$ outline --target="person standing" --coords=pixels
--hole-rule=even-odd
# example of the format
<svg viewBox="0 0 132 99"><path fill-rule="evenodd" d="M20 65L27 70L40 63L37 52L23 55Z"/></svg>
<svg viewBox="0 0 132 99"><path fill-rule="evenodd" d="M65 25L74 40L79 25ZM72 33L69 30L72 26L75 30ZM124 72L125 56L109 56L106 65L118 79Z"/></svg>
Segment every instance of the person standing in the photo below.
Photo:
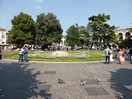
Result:
<svg viewBox="0 0 132 99"><path fill-rule="evenodd" d="M24 61L28 62L28 52L29 50L27 45L25 45L24 50L23 54L24 52Z"/></svg>
<svg viewBox="0 0 132 99"><path fill-rule="evenodd" d="M113 58L113 50L111 48L109 51L110 63L111 64L113 64L114 59Z"/></svg>
<svg viewBox="0 0 132 99"><path fill-rule="evenodd" d="M2 60L2 48L0 46L0 60Z"/></svg>
<svg viewBox="0 0 132 99"><path fill-rule="evenodd" d="M129 53L129 49L130 48L126 47L125 52L125 59L128 60L129 60L129 55L130 57Z"/></svg>
<svg viewBox="0 0 132 99"><path fill-rule="evenodd" d="M23 55L24 51L23 47L22 47L19 52L18 54L19 56L18 62L23 62Z"/></svg>
<svg viewBox="0 0 132 99"><path fill-rule="evenodd" d="M109 52L110 50L108 46L107 47L104 51L105 53L105 61L107 64L110 63L110 57Z"/></svg>
<svg viewBox="0 0 132 99"><path fill-rule="evenodd" d="M129 52L129 59L132 64L132 47L130 47Z"/></svg>

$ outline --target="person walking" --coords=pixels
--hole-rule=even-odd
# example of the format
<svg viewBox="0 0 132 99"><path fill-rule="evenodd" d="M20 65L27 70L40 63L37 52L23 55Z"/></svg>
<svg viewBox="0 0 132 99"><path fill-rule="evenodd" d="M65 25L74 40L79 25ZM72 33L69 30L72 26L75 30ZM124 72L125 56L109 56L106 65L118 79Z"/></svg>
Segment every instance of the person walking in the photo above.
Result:
<svg viewBox="0 0 132 99"><path fill-rule="evenodd" d="M110 50L108 46L107 47L104 51L105 53L105 63L108 63L106 64L110 63L110 57L109 52Z"/></svg>

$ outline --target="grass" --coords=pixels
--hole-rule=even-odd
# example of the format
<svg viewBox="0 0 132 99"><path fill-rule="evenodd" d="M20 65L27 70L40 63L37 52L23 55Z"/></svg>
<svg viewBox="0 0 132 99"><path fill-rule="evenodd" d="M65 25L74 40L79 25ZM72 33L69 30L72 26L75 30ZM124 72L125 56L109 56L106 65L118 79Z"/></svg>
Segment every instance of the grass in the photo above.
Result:
<svg viewBox="0 0 132 99"><path fill-rule="evenodd" d="M75 51L67 51L70 57L65 57L59 58L51 57L51 54L55 51L35 51L29 52L29 60L32 61L37 61L52 62L84 62L93 61L97 61L104 60L103 52L101 51L97 51L99 50L95 51L82 50L79 50ZM3 58L4 57L6 59L11 59L18 60L18 52L14 52L12 53L4 54Z"/></svg>

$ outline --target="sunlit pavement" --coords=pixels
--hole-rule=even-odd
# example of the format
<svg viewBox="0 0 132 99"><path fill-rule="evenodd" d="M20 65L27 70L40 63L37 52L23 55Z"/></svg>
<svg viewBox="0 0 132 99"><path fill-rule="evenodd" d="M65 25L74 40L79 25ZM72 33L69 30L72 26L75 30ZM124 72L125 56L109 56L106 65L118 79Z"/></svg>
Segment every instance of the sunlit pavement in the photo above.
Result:
<svg viewBox="0 0 132 99"><path fill-rule="evenodd" d="M38 62L18 63L17 61L7 60L3 60L1 61L0 62L0 99L120 99L119 97L126 99L132 99L132 90L131 92L132 79L131 74L132 76L132 65L128 62L124 63L126 64L121 65L117 63L111 64L104 64L103 62L89 63L91 62L79 63L58 63Z"/></svg>

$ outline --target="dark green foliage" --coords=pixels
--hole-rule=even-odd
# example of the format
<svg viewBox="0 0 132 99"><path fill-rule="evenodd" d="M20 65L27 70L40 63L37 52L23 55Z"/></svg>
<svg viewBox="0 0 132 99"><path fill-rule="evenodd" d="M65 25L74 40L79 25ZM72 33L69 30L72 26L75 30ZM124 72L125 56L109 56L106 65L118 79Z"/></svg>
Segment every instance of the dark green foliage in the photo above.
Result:
<svg viewBox="0 0 132 99"><path fill-rule="evenodd" d="M95 41L99 43L99 47L100 46L104 45L102 46L105 47L111 43L112 42L116 42L117 40L116 41L117 38L115 34L114 29L116 29L116 27L114 26L110 26L110 25L106 23L109 19L110 21L110 15L100 14L96 16L92 16L88 18L89 22L88 26L91 27L91 28L93 32L92 37L93 35L92 41L94 41L95 43Z"/></svg>
<svg viewBox="0 0 132 99"><path fill-rule="evenodd" d="M124 48L128 47L128 48L132 47L132 36L129 36L128 38L122 41L119 45L120 48Z"/></svg>
<svg viewBox="0 0 132 99"><path fill-rule="evenodd" d="M81 44L80 40L79 37L80 39L80 34L78 25L76 24L77 25L73 25L67 30L67 34L66 41L68 44L68 45L73 46L77 45L80 46Z"/></svg>
<svg viewBox="0 0 132 99"><path fill-rule="evenodd" d="M36 38L36 44L40 45L45 48L46 47L49 45L50 45L54 42L60 42L60 41L62 37L62 33L63 31L60 24L58 19L56 19L56 16L54 14L50 13L49 13L46 15L43 13L37 16L36 25L36 33L37 31Z"/></svg>
<svg viewBox="0 0 132 99"><path fill-rule="evenodd" d="M18 46L19 47L20 47L24 44L34 44L35 42L34 43L34 38L36 34L35 29L35 25L33 20L32 17L27 14L21 13L18 15L13 17L15 18L12 20L11 19L12 25L12 27L10 31L9 30L9 34L8 43L11 44L17 44Z"/></svg>

